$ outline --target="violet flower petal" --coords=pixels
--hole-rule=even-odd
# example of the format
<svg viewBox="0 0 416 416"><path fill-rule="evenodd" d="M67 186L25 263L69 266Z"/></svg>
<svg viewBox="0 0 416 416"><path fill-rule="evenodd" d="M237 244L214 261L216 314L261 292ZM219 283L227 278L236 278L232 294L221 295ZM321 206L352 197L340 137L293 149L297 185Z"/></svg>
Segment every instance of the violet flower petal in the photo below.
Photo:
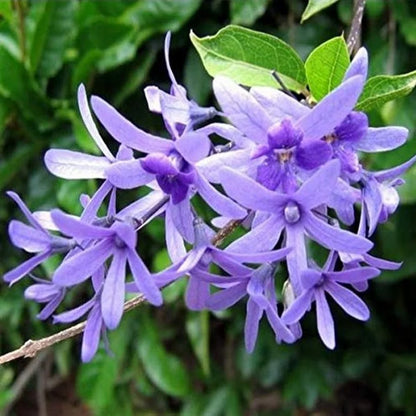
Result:
<svg viewBox="0 0 416 416"><path fill-rule="evenodd" d="M156 306L160 306L163 302L163 299L161 293L156 284L142 260L134 250L127 249L127 253L128 261L134 280L139 290L146 298L148 302Z"/></svg>
<svg viewBox="0 0 416 416"><path fill-rule="evenodd" d="M286 260L291 284L294 292L297 297L302 292L301 278L301 274L307 267L307 256L305 243L304 230L300 225L286 226L286 247L289 247L293 249L288 253Z"/></svg>
<svg viewBox="0 0 416 416"><path fill-rule="evenodd" d="M339 161L334 159L327 163L319 169L306 181L303 184L297 192L293 195L294 199L300 203L303 207L311 209L327 202L337 182L340 172L340 165Z"/></svg>
<svg viewBox="0 0 416 416"><path fill-rule="evenodd" d="M253 87L249 90L251 94L256 100L266 111L274 122L279 121L287 117L289 117L296 120L306 115L310 110L307 106L294 99L283 92L275 88L265 87Z"/></svg>
<svg viewBox="0 0 416 416"><path fill-rule="evenodd" d="M297 148L295 153L295 157L297 165L303 169L307 170L311 170L316 168L324 164L330 160L332 156L332 149L330 145L324 141L320 140L313 140L305 143L301 143Z"/></svg>
<svg viewBox="0 0 416 416"><path fill-rule="evenodd" d="M244 281L243 283L224 289L209 296L206 302L206 307L214 311L226 309L232 306L238 302L242 298L247 294L246 289L246 284Z"/></svg>
<svg viewBox="0 0 416 416"><path fill-rule="evenodd" d="M357 75L361 75L365 79L367 78L368 64L368 55L367 50L362 46L357 52L354 57L347 70L344 76L344 81Z"/></svg>
<svg viewBox="0 0 416 416"><path fill-rule="evenodd" d="M339 251L344 251L349 253L358 254L364 253L368 251L373 247L373 243L369 240L345 230L332 226L308 213L305 213L303 218L306 230L312 237L315 240L325 247Z"/></svg>
<svg viewBox="0 0 416 416"><path fill-rule="evenodd" d="M289 307L288 309L283 312L282 317L283 322L289 325L295 324L300 321L300 320L310 308L313 298L313 291L305 291L295 299L293 303Z"/></svg>
<svg viewBox="0 0 416 416"><path fill-rule="evenodd" d="M238 169L250 162L251 158L250 154L252 150L248 149L241 149L237 150L232 150L227 152L214 154L199 161L195 166L199 173L206 178L209 182L216 183L221 183L221 170L226 167L236 169Z"/></svg>
<svg viewBox="0 0 416 416"><path fill-rule="evenodd" d="M165 237L167 250L170 258L175 263L182 259L186 255L186 251L183 238L177 229L173 222L171 210L167 209L165 215Z"/></svg>
<svg viewBox="0 0 416 416"><path fill-rule="evenodd" d="M395 148L399 147L405 143L409 132L407 128L392 126L391 127L369 128L365 137L360 140L355 146L356 150L367 152L382 152L395 149Z"/></svg>
<svg viewBox="0 0 416 416"><path fill-rule="evenodd" d="M83 316L93 307L98 298L94 297L88 301L77 307L59 314L53 316L53 323L70 323L75 321L79 319Z"/></svg>
<svg viewBox="0 0 416 416"><path fill-rule="evenodd" d="M66 179L106 179L106 170L111 164L106 157L89 155L74 151L59 149L50 149L45 153L44 162L48 170L55 176Z"/></svg>
<svg viewBox="0 0 416 416"><path fill-rule="evenodd" d="M221 107L225 114L237 128L241 131L250 139L256 143L267 144L267 130L274 123L262 106L252 97L250 93L226 77L220 76L214 78L213 85L215 95Z"/></svg>
<svg viewBox="0 0 416 416"><path fill-rule="evenodd" d="M223 216L231 218L238 219L244 218L247 214L246 210L230 199L222 194L218 191L202 176L198 175L197 179L196 186L200 195L210 207L214 209L218 213Z"/></svg>
<svg viewBox="0 0 416 416"><path fill-rule="evenodd" d="M93 120L88 103L86 92L84 85L80 84L78 88L77 96L78 100L78 105L81 117L89 133L97 145L98 147L109 161L114 161L115 159L104 142Z"/></svg>
<svg viewBox="0 0 416 416"><path fill-rule="evenodd" d="M359 268L348 269L336 272L326 272L325 274L331 281L345 283L355 283L368 280L378 276L381 272L379 270L373 267L357 267Z"/></svg>
<svg viewBox="0 0 416 416"><path fill-rule="evenodd" d="M102 317L108 329L112 330L116 328L119 324L122 316L125 296L125 287L124 283L126 274L126 260L127 262L126 250L118 249L114 251L113 258L106 276L101 297L101 309Z"/></svg>
<svg viewBox="0 0 416 416"><path fill-rule="evenodd" d="M351 316L359 320L365 321L369 319L370 315L370 312L366 304L356 295L351 291L333 282L326 282L325 289L344 311Z"/></svg>
<svg viewBox="0 0 416 416"><path fill-rule="evenodd" d="M360 76L355 76L344 82L320 101L310 112L295 123L295 127L302 129L304 133L304 140L310 140L319 139L332 132L345 118L353 109L362 90L364 79Z"/></svg>
<svg viewBox="0 0 416 416"><path fill-rule="evenodd" d="M323 290L320 289L315 291L315 295L317 316L317 320L318 332L324 344L330 349L335 349L335 334L334 323L330 309Z"/></svg>
<svg viewBox="0 0 416 416"><path fill-rule="evenodd" d="M95 96L92 96L91 101L92 108L100 121L109 133L118 141L126 146L146 153L157 152L168 154L173 148L173 142L169 140L158 137L145 132L134 125L120 114L116 109L99 97Z"/></svg>
<svg viewBox="0 0 416 416"><path fill-rule="evenodd" d="M45 260L52 255L51 250L47 250L49 251L42 252L32 257L10 271L4 274L3 278L5 282L11 285L15 284L18 281L24 277Z"/></svg>
<svg viewBox="0 0 416 416"><path fill-rule="evenodd" d="M279 239L284 226L283 219L276 216L271 216L261 224L254 228L249 232L228 246L226 251L233 252L244 253L268 251L274 248Z"/></svg>
<svg viewBox="0 0 416 416"><path fill-rule="evenodd" d="M40 231L44 232L47 236L47 233L34 216L23 201L18 194L12 191L7 191L6 193L9 197L13 199L28 221L32 226Z"/></svg>
<svg viewBox="0 0 416 416"><path fill-rule="evenodd" d="M93 308L90 313L87 319L86 325L84 331L81 350L81 358L84 363L91 361L95 354L98 348L99 344L101 331L103 322L100 309L100 305L98 302Z"/></svg>
<svg viewBox="0 0 416 416"><path fill-rule="evenodd" d="M288 197L269 190L248 177L238 172L228 168L223 168L220 175L222 185L228 195L244 206L251 209L275 213L278 207L283 205L288 199Z"/></svg>
<svg viewBox="0 0 416 416"><path fill-rule="evenodd" d="M211 143L207 135L202 134L197 131L192 132L188 132L175 141L175 148L188 163L193 164L207 157L210 151L211 147Z"/></svg>
<svg viewBox="0 0 416 416"><path fill-rule="evenodd" d="M81 283L89 277L112 255L113 249L113 241L106 239L87 249L78 253L67 259L57 268L53 276L53 283L66 287L75 285Z"/></svg>
<svg viewBox="0 0 416 416"><path fill-rule="evenodd" d="M134 160L124 161L113 163L110 167L106 169L106 175L108 179L112 184L118 188L125 189L131 189L136 188L140 186L145 185L154 180L154 175L143 169L142 164L142 160Z"/></svg>
<svg viewBox="0 0 416 416"><path fill-rule="evenodd" d="M244 329L245 342L245 346L248 353L253 352L257 339L259 326L259 322L263 314L263 311L250 297L247 302L246 313L246 317Z"/></svg>
<svg viewBox="0 0 416 416"><path fill-rule="evenodd" d="M16 220L12 220L9 224L8 231L10 239L14 246L21 248L30 253L35 253L46 250L50 247L51 240L51 236L48 236L45 232L29 226L21 222Z"/></svg>
<svg viewBox="0 0 416 416"><path fill-rule="evenodd" d="M51 212L51 216L54 222L63 234L77 238L84 239L90 239L110 237L114 235L114 231L106 228L101 227L88 224L74 217L64 213L58 209L53 209Z"/></svg>
<svg viewBox="0 0 416 416"><path fill-rule="evenodd" d="M198 310L202 310L205 308L205 304L210 294L209 283L197 277L199 272L195 271L190 275L185 295L185 302L187 307L191 310L197 311Z"/></svg>

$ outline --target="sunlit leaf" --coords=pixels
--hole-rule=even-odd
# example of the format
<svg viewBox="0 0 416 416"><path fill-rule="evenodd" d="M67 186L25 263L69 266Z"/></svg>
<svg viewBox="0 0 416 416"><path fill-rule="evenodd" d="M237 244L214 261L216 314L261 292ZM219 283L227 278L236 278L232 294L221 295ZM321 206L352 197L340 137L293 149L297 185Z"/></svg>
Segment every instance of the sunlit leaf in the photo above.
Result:
<svg viewBox="0 0 416 416"><path fill-rule="evenodd" d="M304 65L298 54L287 44L278 38L264 33L258 32L238 26L230 25L220 30L216 35L199 38L192 31L190 35L191 40L198 52L207 71L211 76L224 75L243 85L252 86L270 86L278 88L279 86L271 72L276 71L288 88L298 91L302 90L306 83Z"/></svg>
<svg viewBox="0 0 416 416"><path fill-rule="evenodd" d="M301 19L301 23L308 19L315 14L335 3L339 0L309 0L308 4L302 15Z"/></svg>
<svg viewBox="0 0 416 416"><path fill-rule="evenodd" d="M335 88L340 85L350 61L346 43L342 36L331 39L314 49L308 57L305 63L305 67L308 84L314 98L319 101Z"/></svg>

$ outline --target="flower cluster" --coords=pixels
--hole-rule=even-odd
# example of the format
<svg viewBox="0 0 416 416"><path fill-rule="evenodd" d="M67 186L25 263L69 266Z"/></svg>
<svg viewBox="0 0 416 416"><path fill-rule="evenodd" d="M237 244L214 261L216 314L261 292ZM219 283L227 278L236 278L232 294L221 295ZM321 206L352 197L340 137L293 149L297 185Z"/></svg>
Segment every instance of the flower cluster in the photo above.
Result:
<svg viewBox="0 0 416 416"><path fill-rule="evenodd" d="M299 101L290 94L268 87L244 88L228 78L217 76L212 87L221 110L201 107L188 98L185 88L177 83L169 64L168 54L170 37L168 33L165 44L166 63L172 86L168 93L152 85L144 90L149 109L162 116L168 138L155 136L135 126L103 99L93 95L89 101L83 84L78 88L78 104L83 123L103 155L96 156L60 149L51 149L45 153L45 165L52 174L65 179L97 179L103 182L93 196L80 196L83 211L80 218L53 208L50 212L31 212L17 194L9 192L29 222L10 221L9 232L12 244L35 255L3 276L12 285L29 274L35 282L25 290L25 297L46 305L37 317L65 324L87 316L82 347L82 361L91 360L107 330L114 330L121 321L126 293L141 293L154 307L163 304L162 288L179 278L187 278L186 303L190 309L224 310L247 296L245 344L250 353L255 347L260 319L265 315L278 342L294 343L302 335L300 320L315 302L319 336L328 348L335 348L334 324L327 300L327 293L348 314L361 321L369 318L369 309L354 292L366 290L368 280L379 275L381 269L395 269L401 265L369 255L374 244L368 239L379 223L386 221L398 206L399 198L396 187L404 182L400 177L416 160L416 156L400 166L379 172L368 171L360 162L360 152L381 152L396 148L406 142L407 130L401 127L370 128L365 113L354 110L367 76L367 51L361 47L348 68L342 83L315 105L311 99ZM173 264L161 273L151 273L138 254L142 230L156 217L164 218L166 246ZM222 249L214 245L215 229L237 220L248 230L244 235ZM90 285L91 299L71 310L57 313L66 293L81 284ZM64 258L49 280L36 277L31 273L41 263L59 252ZM117 203L117 192L146 186L149 193L124 208ZM193 205L196 194L219 215L209 224L197 215ZM315 263L309 247L311 240L327 249L329 257L322 268ZM93 119L93 114L119 145L115 156L107 147ZM283 288L276 288L275 275L280 264L287 265L288 278ZM215 145L214 135L222 137L227 144ZM356 221L359 225L356 232L349 229ZM212 263L222 273L212 274Z"/></svg>

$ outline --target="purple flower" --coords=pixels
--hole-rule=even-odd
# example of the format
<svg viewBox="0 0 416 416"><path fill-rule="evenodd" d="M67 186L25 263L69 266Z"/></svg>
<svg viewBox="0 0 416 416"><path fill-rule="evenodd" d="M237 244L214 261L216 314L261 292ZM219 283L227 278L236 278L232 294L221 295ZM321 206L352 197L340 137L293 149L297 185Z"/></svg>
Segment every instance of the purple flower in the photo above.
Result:
<svg viewBox="0 0 416 416"><path fill-rule="evenodd" d="M206 307L212 310L221 310L232 306L245 296L248 295L247 308L245 326L245 345L248 352L252 352L256 342L260 320L265 313L268 320L275 333L277 342L284 341L288 343L294 342L296 338L294 334L288 329L278 316L274 277L275 270L275 266L269 263L265 263L255 270L251 269L243 275L233 276L229 278L208 274L204 275L206 280L220 287L229 286L224 289L217 292L208 297L206 301ZM278 250L283 255L288 254L284 250Z"/></svg>
<svg viewBox="0 0 416 416"><path fill-rule="evenodd" d="M94 244L89 244L87 248L67 259L58 267L53 276L54 283L67 287L81 283L91 276L112 256L112 259L105 279L101 296L102 315L107 327L112 330L117 327L122 317L125 294L126 265L128 264L138 289L151 304L158 306L162 304L162 296L145 265L135 250L137 237L134 228L129 224L121 222L116 222L109 228L91 225L69 216L57 210L53 210L51 214L55 223L64 234L69 235L81 241L93 240Z"/></svg>
<svg viewBox="0 0 416 416"><path fill-rule="evenodd" d="M40 264L51 256L57 253L65 253L73 249L76 244L75 240L66 238L51 234L43 227L39 223L18 195L12 191L6 194L14 200L24 214L30 225L28 225L16 220L12 220L9 225L9 235L11 240L14 245L30 253L38 253L31 258L7 273L3 277L4 281L11 284L15 283L28 274Z"/></svg>
<svg viewBox="0 0 416 416"><path fill-rule="evenodd" d="M33 284L26 289L24 294L26 299L33 300L39 303L46 303L45 307L42 310L36 317L41 320L46 320L53 314L64 298L66 291L64 287L57 285L50 281L33 277L36 283Z"/></svg>
<svg viewBox="0 0 416 416"><path fill-rule="evenodd" d="M335 348L335 333L333 320L326 297L327 292L345 312L354 318L365 321L369 318L369 310L363 301L349 289L340 284L355 284L364 282L379 275L379 270L371 267L360 267L336 272L332 270L337 257L331 253L327 262L322 271L311 269L302 270L301 277L302 291L300 294L283 314L281 319L288 325L297 323L310 308L314 300L316 304L318 331L321 338L325 345L331 349Z"/></svg>
<svg viewBox="0 0 416 416"><path fill-rule="evenodd" d="M253 150L248 148L257 168L256 179L268 188L273 190L279 187L285 192L291 192L297 189L297 172L312 170L322 165L330 159L332 155L331 146L321 139L332 132L345 118L352 110L361 92L363 85L363 77L355 76L345 82L329 94L312 109L299 110L300 103L290 97L284 98L284 102L288 105L289 115L285 116L278 102L278 114L269 113L263 105L272 105L271 100L267 98L267 90L261 90L259 101L252 94L225 77L218 77L214 79L214 92L225 114L238 129L258 146ZM276 101L282 99L282 94L272 94ZM232 151L228 157L232 158ZM232 162L227 165L232 166Z"/></svg>
<svg viewBox="0 0 416 416"><path fill-rule="evenodd" d="M360 254L368 251L372 246L371 242L362 237L332 225L325 214L318 209L328 202L340 172L340 166L338 160L332 160L315 172L296 192L289 194L282 194L268 190L251 179L233 170L226 168L222 171L222 184L227 194L247 208L258 211L263 211L269 214L265 220L231 245L229 249L233 251L243 252L255 249L259 251L268 250L274 247L278 241L283 230L285 231L285 245L294 249L287 255L287 261L291 282L296 296L301 292L300 279L300 274L302 270L307 268L307 256L305 242L305 234L328 249Z"/></svg>
<svg viewBox="0 0 416 416"><path fill-rule="evenodd" d="M185 296L187 306L192 310L200 310L206 308L206 301L209 295L209 284L206 280L207 273L211 264L215 264L228 273L234 275L245 275L252 270L242 263L261 263L265 262L278 261L286 256L290 249L284 249L259 253L255 252L235 253L219 249L212 244L211 240L214 235L212 231L201 219L197 218L194 222L195 238L195 243L192 249L188 252L173 266L160 275L156 275L155 279L159 287L164 286L186 274L190 275Z"/></svg>
<svg viewBox="0 0 416 416"><path fill-rule="evenodd" d="M366 214L366 221L368 225L368 235L371 235L375 230L378 223L385 222L392 213L397 209L399 202L399 196L396 187L405 183L399 176L405 173L416 161L416 155L406 162L393 168L377 172L370 172L363 170L361 181L363 185L362 196L363 209Z"/></svg>
<svg viewBox="0 0 416 416"><path fill-rule="evenodd" d="M170 94L166 93L155 86L149 86L144 90L150 111L162 114L166 127L172 136L177 138L182 135L184 131L193 129L196 125L212 118L218 114L214 107L205 108L201 107L192 100L187 100L185 88L178 84L171 68L169 60L169 51L171 36L171 32L166 33L164 49L166 65L169 77L171 81L171 89Z"/></svg>

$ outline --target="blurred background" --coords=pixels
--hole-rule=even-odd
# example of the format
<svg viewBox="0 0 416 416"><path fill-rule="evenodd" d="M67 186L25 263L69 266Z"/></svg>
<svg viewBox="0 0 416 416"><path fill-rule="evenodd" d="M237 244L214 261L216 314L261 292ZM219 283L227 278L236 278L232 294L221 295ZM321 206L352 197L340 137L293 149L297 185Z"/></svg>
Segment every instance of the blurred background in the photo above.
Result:
<svg viewBox="0 0 416 416"><path fill-rule="evenodd" d="M406 175L407 184L400 188L402 205L387 224L380 226L374 237L377 255L404 263L399 271L383 273L363 296L373 314L368 323L354 321L333 307L337 336L336 351L328 351L318 338L313 312L304 321L304 338L295 345L277 345L269 328L262 325L255 353L249 355L244 351L243 334L245 307L243 303L222 314L195 313L185 310L183 298L184 280L165 290L166 305L159 309L143 306L125 315L122 324L110 337L113 356L108 356L101 348L92 363L80 364L80 337L61 343L30 360L19 359L0 368L0 415L123 415L237 416L241 415L416 416L416 321L414 317L416 293L416 167ZM227 24L235 23L276 35L290 43L304 59L312 49L324 41L348 31L352 13L353 0L342 0L300 25L300 17L306 6L306 0L64 0L58 1L31 0L0 0L0 276L27 258L10 244L7 233L7 221L21 215L4 191L12 189L21 194L31 210L57 207L75 214L80 212L78 197L82 192L93 193L97 185L94 181L63 181L49 175L43 164L43 153L51 146L98 153L81 122L76 105L76 89L80 82L85 83L88 93L102 96L134 123L155 134L163 134L160 117L148 112L143 92L143 86L154 84L166 90L170 87L163 55L164 33L172 30L171 63L178 81L188 88L190 96L202 105L214 104L210 80L188 38L191 28L198 36L211 35ZM416 68L416 5L414 0L367 0L362 39L370 54L370 75L408 73ZM25 340L41 338L65 328L36 320L38 305L22 298L30 279L25 279L11 288L0 284L0 353L4 354L20 346ZM396 102L391 102L369 115L373 126L396 124L410 129L409 142L397 151L369 156L365 162L370 169L383 169L400 163L415 155L416 97L415 93ZM154 272L168 265L162 221L156 221L139 236L140 252ZM66 308L78 305L88 294L78 292L67 299ZM48 276L54 270L56 259L51 259L39 273ZM123 194L126 202L138 196L133 193Z"/></svg>

